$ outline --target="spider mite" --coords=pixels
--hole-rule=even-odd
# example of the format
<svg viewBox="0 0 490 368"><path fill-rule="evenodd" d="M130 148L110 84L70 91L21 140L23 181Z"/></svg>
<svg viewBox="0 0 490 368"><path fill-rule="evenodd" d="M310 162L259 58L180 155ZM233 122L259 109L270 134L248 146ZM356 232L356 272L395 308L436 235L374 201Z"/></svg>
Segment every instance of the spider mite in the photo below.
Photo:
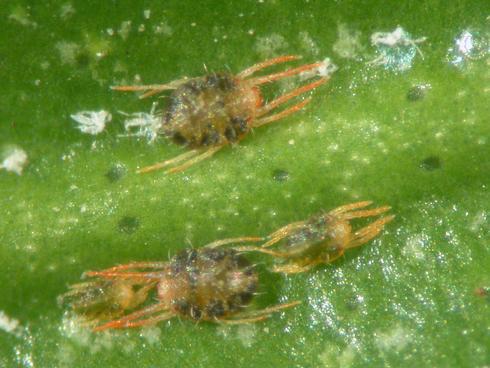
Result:
<svg viewBox="0 0 490 368"><path fill-rule="evenodd" d="M167 167L167 174L181 171L209 157L228 144L236 143L245 137L252 129L278 120L301 109L311 101L310 97L279 112L270 114L274 109L295 97L314 89L327 81L329 77L324 77L286 93L269 102L264 103L260 89L261 85L305 72L315 70L322 66L321 62L304 65L280 72L261 76L252 77L253 74L269 66L299 59L301 57L292 55L274 58L254 65L235 75L226 72L215 73L200 77L179 79L162 85L128 86L116 86L111 88L120 91L145 91L141 98L150 96L166 90L173 90L168 106L164 112L160 128L160 132L178 144L188 147L189 151L169 160L140 169L139 174Z"/></svg>
<svg viewBox="0 0 490 368"><path fill-rule="evenodd" d="M74 299L71 304L74 310L84 313L84 309L100 299L100 289L110 296L99 303L107 309L93 317L98 324L93 331L136 327L149 325L178 316L196 321L211 321L232 324L256 322L267 319L274 312L298 305L298 301L265 308L261 310L251 311L245 310L256 292L259 280L253 265L242 255L234 249L216 248L220 245L246 241L256 241L263 238L237 238L217 241L199 249L188 249L180 252L168 262L137 262L113 267L105 270L86 272L86 276L92 277L93 281L74 285L64 297ZM157 301L131 313L123 315L125 311L143 305L152 289L156 294ZM129 291L119 292L121 287L125 289L129 285Z"/></svg>
<svg viewBox="0 0 490 368"><path fill-rule="evenodd" d="M328 212L314 216L305 221L295 222L285 226L269 235L269 240L260 247L247 246L234 248L235 250L246 251L254 250L269 254L275 257L285 260L285 264L275 265L272 271L286 273L294 273L305 272L319 264L332 262L344 254L345 250L359 246L371 240L381 232L385 224L393 220L393 215L382 217L370 224L354 232L349 221L356 218L362 218L376 216L384 213L389 210L389 205L372 209L361 209L371 205L372 201L363 201L342 206ZM278 250L267 249L276 244L280 245Z"/></svg>

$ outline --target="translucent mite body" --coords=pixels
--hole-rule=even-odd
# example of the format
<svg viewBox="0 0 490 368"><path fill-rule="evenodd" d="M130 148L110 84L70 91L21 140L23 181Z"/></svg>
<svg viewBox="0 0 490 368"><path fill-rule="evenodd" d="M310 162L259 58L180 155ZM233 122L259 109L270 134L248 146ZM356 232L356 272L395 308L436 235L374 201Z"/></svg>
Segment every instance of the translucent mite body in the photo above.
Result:
<svg viewBox="0 0 490 368"><path fill-rule="evenodd" d="M299 59L299 56L282 56L256 64L235 75L228 73L216 73L191 79L185 78L161 85L131 86L117 86L111 88L121 91L145 91L142 97L150 96L166 90L173 90L168 106L163 115L161 132L176 143L191 149L187 152L167 161L143 168L139 172L147 172L163 168L168 168L167 172L175 172L184 170L190 166L209 157L226 145L236 143L245 137L252 129L278 120L303 108L311 99L306 99L282 111L271 115L266 114L293 98L313 89L326 82L328 78L324 77L287 93L269 102L264 104L259 86L268 83L304 72L317 69L323 64L319 62L301 66L281 72L250 78L257 71L276 64Z"/></svg>
<svg viewBox="0 0 490 368"><path fill-rule="evenodd" d="M394 219L393 215L382 217L370 224L354 232L350 223L351 219L377 216L391 209L387 206L371 209L358 210L368 206L373 202L365 201L345 205L325 213L314 216L307 220L291 223L270 234L267 242L260 247L236 247L235 249L245 251L253 250L271 255L285 262L274 265L273 270L277 272L288 273L298 273L307 271L319 264L332 262L342 256L346 249L357 247L369 241L379 234L387 223ZM275 250L269 249L269 247L277 245Z"/></svg>
<svg viewBox="0 0 490 368"><path fill-rule="evenodd" d="M248 241L255 238L238 238L219 241L199 249L190 249L182 251L168 262L140 262L117 266L105 270L87 272L85 276L94 277L93 281L74 285L62 298L67 299L74 310L95 320L97 324L107 319L116 318L98 325L93 329L96 331L149 325L178 316L197 321L211 321L227 323L244 323L261 321L269 317L272 312L298 305L298 302L283 304L255 311L243 311L251 301L258 287L258 275L253 266L246 258L233 249L216 248L216 246L232 242ZM156 293L157 301L129 314L125 314L126 311L140 306L148 299L149 293L153 288ZM90 314L86 308L95 302L104 313ZM121 286L132 286L124 293L119 293ZM102 289L108 297L104 298L96 296Z"/></svg>

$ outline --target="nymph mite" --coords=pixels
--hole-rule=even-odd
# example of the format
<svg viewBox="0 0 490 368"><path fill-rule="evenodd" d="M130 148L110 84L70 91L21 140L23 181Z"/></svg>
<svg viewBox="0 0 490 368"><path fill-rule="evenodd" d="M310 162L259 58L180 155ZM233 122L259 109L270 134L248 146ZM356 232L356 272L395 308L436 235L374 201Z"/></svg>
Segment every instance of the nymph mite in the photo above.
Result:
<svg viewBox="0 0 490 368"><path fill-rule="evenodd" d="M251 246L234 247L238 251L258 251L286 261L286 264L273 265L273 271L287 274L305 272L319 264L332 262L341 257L346 249L354 248L366 243L379 234L387 223L393 220L394 215L385 216L366 226L354 232L349 221L356 218L362 218L376 216L387 212L391 207L385 206L372 209L361 209L371 205L372 201L364 201L341 206L328 212L313 216L308 220L291 223L270 234L266 243L259 247ZM279 243L279 250L272 250L267 248Z"/></svg>
<svg viewBox="0 0 490 368"><path fill-rule="evenodd" d="M295 97L314 89L327 81L329 77L324 77L289 92L271 101L264 104L259 86L291 76L316 69L324 64L320 62L304 65L281 72L251 78L256 72L273 65L299 59L299 56L290 55L274 58L254 65L235 75L224 72L193 78L184 78L160 85L126 86L116 86L111 88L120 91L145 91L141 98L150 96L166 90L173 90L169 104L164 113L159 132L178 143L192 149L172 159L143 168L138 172L142 173L168 167L168 174L181 171L211 156L226 145L236 143L245 137L252 129L280 119L301 109L310 102L310 97L284 110L270 115L266 114Z"/></svg>
<svg viewBox="0 0 490 368"><path fill-rule="evenodd" d="M267 319L274 312L298 305L298 301L278 305L255 311L244 311L245 307L250 303L258 287L258 275L251 263L234 249L216 248L220 245L248 241L256 241L263 238L237 238L218 241L199 249L187 249L180 252L168 262L137 262L113 267L105 270L85 272L85 276L95 278L90 281L71 286L71 290L62 296L61 300L72 307L77 312L94 321L97 325L93 331L144 326L149 325L178 316L198 321L209 321L233 324L256 322ZM146 306L129 314L124 313L143 304L148 298L149 292L156 287L157 302Z"/></svg>

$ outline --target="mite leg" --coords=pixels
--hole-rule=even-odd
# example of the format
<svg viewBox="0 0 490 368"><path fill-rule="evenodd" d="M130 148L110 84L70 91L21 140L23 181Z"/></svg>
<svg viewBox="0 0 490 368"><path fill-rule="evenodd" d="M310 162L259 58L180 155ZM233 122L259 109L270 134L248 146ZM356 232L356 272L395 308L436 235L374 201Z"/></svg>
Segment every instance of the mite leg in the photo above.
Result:
<svg viewBox="0 0 490 368"><path fill-rule="evenodd" d="M99 277L107 279L131 279L135 281L135 283L148 282L155 280L157 280L161 277L162 273L160 272L123 272L125 271L120 272L116 271L115 272L109 271L88 271L83 275L90 277Z"/></svg>
<svg viewBox="0 0 490 368"><path fill-rule="evenodd" d="M258 109L257 114L257 118L267 113L278 106L288 101L293 98L309 91L317 87L326 82L329 78L321 78L321 79L298 88L287 93L277 98Z"/></svg>
<svg viewBox="0 0 490 368"><path fill-rule="evenodd" d="M233 247L233 249L239 252L244 252L255 251L267 254L275 257L284 258L289 258L290 254L289 253L279 252L268 249L262 248L264 247L244 246L240 246L238 247Z"/></svg>
<svg viewBox="0 0 490 368"><path fill-rule="evenodd" d="M375 216L381 214L390 210L392 208L389 206L384 206L382 207L376 208L368 210L363 210L347 212L344 214L340 215L341 219L348 220L356 218L369 217Z"/></svg>
<svg viewBox="0 0 490 368"><path fill-rule="evenodd" d="M213 155L223 147L223 145L219 145L221 146L217 146L209 148L201 154L193 158L192 158L180 165L172 168L166 171L166 173L174 173L178 172L183 171L191 166L212 156Z"/></svg>
<svg viewBox="0 0 490 368"><path fill-rule="evenodd" d="M202 150L193 150L189 152L183 154L171 160L166 161L150 166L144 168L138 171L138 173L145 173L160 169L170 165L174 163L182 161L188 157L193 156L183 163L177 166L171 168L165 171L166 174L179 172L183 171L193 165L210 157L215 153L221 149L223 145L222 145L209 148L203 152Z"/></svg>
<svg viewBox="0 0 490 368"><path fill-rule="evenodd" d="M247 80L247 84L248 83L253 86L262 85L260 84L268 83L304 72L310 70L319 68L324 63L320 62L316 62L318 63L309 64L301 66L281 72L267 75L253 78ZM330 79L327 77L323 79Z"/></svg>
<svg viewBox="0 0 490 368"><path fill-rule="evenodd" d="M124 91L147 91L139 98L145 98L163 91L168 90L172 90L176 89L181 85L185 83L189 80L186 76L184 78L177 80L171 82L167 84L155 85L144 85L112 86L111 89L113 90L126 92Z"/></svg>
<svg viewBox="0 0 490 368"><path fill-rule="evenodd" d="M381 218L367 226L361 229L356 232L351 240L346 247L346 249L353 248L361 245L369 241L378 235L383 229L385 224L386 224L393 220L395 216L393 215Z"/></svg>
<svg viewBox="0 0 490 368"><path fill-rule="evenodd" d="M201 152L201 150L194 149L194 150L189 151L177 156L172 159L167 160L150 166L144 167L136 172L140 174L149 172L161 169L167 166L169 166L184 160L189 159L195 156Z"/></svg>
<svg viewBox="0 0 490 368"><path fill-rule="evenodd" d="M288 236L292 233L301 228L304 227L305 221L298 221L300 222L295 222L287 225L281 228L268 236L270 240L262 245L262 247L267 247L271 246L279 241L284 238Z"/></svg>
<svg viewBox="0 0 490 368"><path fill-rule="evenodd" d="M370 201L363 201L359 202L353 203L347 205L341 206L329 211L327 215L336 216L338 215L349 211L355 209L366 207L372 204L374 202Z"/></svg>
<svg viewBox="0 0 490 368"><path fill-rule="evenodd" d="M160 321L164 320L169 319L176 315L172 312L165 312L159 315L140 320L139 318L145 317L154 313L167 309L167 307L163 303L159 303L145 308L139 311L137 311L119 319L105 323L105 324L98 326L93 329L95 331L102 331L108 329L115 329L137 327L145 325L153 324Z"/></svg>
<svg viewBox="0 0 490 368"><path fill-rule="evenodd" d="M279 273L290 274L303 273L308 271L317 265L326 262L322 259L318 258L305 265L300 265L293 263L282 265L275 265L272 269L273 272Z"/></svg>
<svg viewBox="0 0 490 368"><path fill-rule="evenodd" d="M237 238L229 238L216 241L215 241L204 246L204 247L209 248L215 248L223 245L235 243L248 242L256 242L264 240L264 238L260 237L239 237Z"/></svg>
<svg viewBox="0 0 490 368"><path fill-rule="evenodd" d="M256 322L264 320L270 317L271 314L281 310L296 306L302 302L298 301L294 301L294 302L282 304L275 306L266 308L262 310L249 313L244 313L240 314L243 318L232 319L228 319L218 320L217 322L229 324L240 324Z"/></svg>
<svg viewBox="0 0 490 368"><path fill-rule="evenodd" d="M132 262L130 263L116 266L99 271L97 272L115 272L122 271L130 269L142 269L147 268L158 269L165 268L168 264L168 262ZM89 276L90 276L89 273L94 271L89 271L85 274Z"/></svg>
<svg viewBox="0 0 490 368"><path fill-rule="evenodd" d="M253 122L253 126L255 127L259 127L266 124L270 123L283 118L286 116L291 114L300 110L312 100L309 98L305 100L279 113L266 117L267 118L258 119Z"/></svg>
<svg viewBox="0 0 490 368"><path fill-rule="evenodd" d="M290 55L288 56L282 56L264 61L256 64L248 68L237 74L237 78L243 79L253 74L258 71L270 66L277 64L299 59L301 58L300 56Z"/></svg>

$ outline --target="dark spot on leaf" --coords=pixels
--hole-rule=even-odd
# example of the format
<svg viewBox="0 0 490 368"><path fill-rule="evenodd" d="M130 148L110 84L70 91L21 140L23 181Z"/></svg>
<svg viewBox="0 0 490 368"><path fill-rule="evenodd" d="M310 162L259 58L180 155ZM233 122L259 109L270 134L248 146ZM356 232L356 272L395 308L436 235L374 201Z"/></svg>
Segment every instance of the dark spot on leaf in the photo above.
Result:
<svg viewBox="0 0 490 368"><path fill-rule="evenodd" d="M424 98L427 92L428 87L424 85L418 85L409 89L406 96L409 101L413 102L421 100Z"/></svg>
<svg viewBox="0 0 490 368"><path fill-rule="evenodd" d="M76 57L76 61L77 65L81 68L85 68L89 65L90 61L90 57L89 57L88 53L84 52L80 52Z"/></svg>
<svg viewBox="0 0 490 368"><path fill-rule="evenodd" d="M120 232L128 234L132 234L133 233L139 228L140 224L139 220L137 218L129 216L124 216L126 217L121 218L119 222L118 223L118 227Z"/></svg>
<svg viewBox="0 0 490 368"><path fill-rule="evenodd" d="M273 173L273 179L276 181L280 182L284 182L289 180L289 172L286 171L281 169L275 169Z"/></svg>
<svg viewBox="0 0 490 368"><path fill-rule="evenodd" d="M431 171L441 168L442 164L441 159L437 156L430 156L421 161L420 166L422 168L426 170Z"/></svg>
<svg viewBox="0 0 490 368"><path fill-rule="evenodd" d="M126 175L127 171L125 166L120 164L116 164L110 168L105 175L110 182L115 182L119 180Z"/></svg>

